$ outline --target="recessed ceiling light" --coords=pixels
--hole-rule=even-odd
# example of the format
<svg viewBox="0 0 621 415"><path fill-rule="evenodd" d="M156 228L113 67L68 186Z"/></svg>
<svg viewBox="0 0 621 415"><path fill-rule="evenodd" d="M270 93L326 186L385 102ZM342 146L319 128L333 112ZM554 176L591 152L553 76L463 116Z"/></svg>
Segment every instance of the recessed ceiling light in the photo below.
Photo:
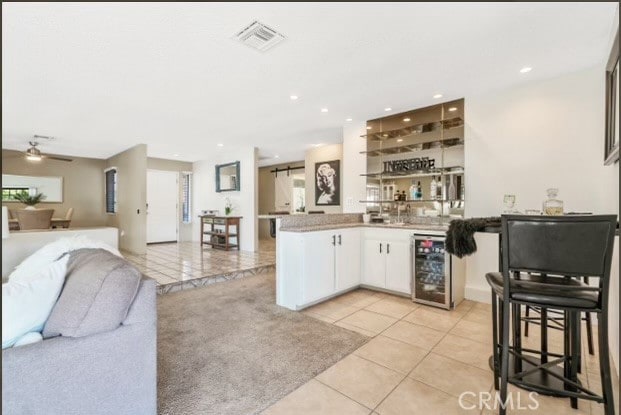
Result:
<svg viewBox="0 0 621 415"><path fill-rule="evenodd" d="M225 145L221 143L218 143L217 145L218 147L222 147Z"/></svg>
<svg viewBox="0 0 621 415"><path fill-rule="evenodd" d="M321 143L317 143L312 145L314 147L318 147L322 145Z"/></svg>
<svg viewBox="0 0 621 415"><path fill-rule="evenodd" d="M444 96L441 94L436 94L432 96L434 97L432 98L437 99L441 98Z"/></svg>
<svg viewBox="0 0 621 415"><path fill-rule="evenodd" d="M290 99L293 100L297 100L298 98L298 96L296 95L290 95Z"/></svg>
<svg viewBox="0 0 621 415"><path fill-rule="evenodd" d="M404 118L403 120L404 122L408 122L412 120L409 118Z"/></svg>
<svg viewBox="0 0 621 415"><path fill-rule="evenodd" d="M274 158L279 158L279 155L275 155Z"/></svg>
<svg viewBox="0 0 621 415"><path fill-rule="evenodd" d="M403 139L400 138L400 139L395 140L398 142L403 142Z"/></svg>
<svg viewBox="0 0 621 415"><path fill-rule="evenodd" d="M390 111L393 109L389 107L387 107L383 110L386 111Z"/></svg>
<svg viewBox="0 0 621 415"><path fill-rule="evenodd" d="M369 130L373 128L371 126L367 126L366 129Z"/></svg>
<svg viewBox="0 0 621 415"><path fill-rule="evenodd" d="M176 153L172 155L175 157L179 157L179 154Z"/></svg>
<svg viewBox="0 0 621 415"><path fill-rule="evenodd" d="M328 111L328 109L326 108L322 108L321 111L323 113L327 113Z"/></svg>
<svg viewBox="0 0 621 415"><path fill-rule="evenodd" d="M350 122L354 119L350 118L347 118L346 121L348 122Z"/></svg>
<svg viewBox="0 0 621 415"><path fill-rule="evenodd" d="M524 68L520 69L520 73L527 73L531 71L533 69L530 67L522 67Z"/></svg>
<svg viewBox="0 0 621 415"><path fill-rule="evenodd" d="M448 111L452 112L457 111L457 107L451 107L447 109L449 110Z"/></svg>

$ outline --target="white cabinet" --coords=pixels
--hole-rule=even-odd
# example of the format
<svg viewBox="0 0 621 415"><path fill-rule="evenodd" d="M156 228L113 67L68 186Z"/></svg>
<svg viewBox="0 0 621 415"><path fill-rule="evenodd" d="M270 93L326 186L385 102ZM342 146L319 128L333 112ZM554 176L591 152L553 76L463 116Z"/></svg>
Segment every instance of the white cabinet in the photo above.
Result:
<svg viewBox="0 0 621 415"><path fill-rule="evenodd" d="M363 245L363 269L362 284L372 287L380 288L403 293L411 294L410 249L410 243L406 235L400 234L393 238L388 235L378 235L387 237L378 240L368 235L364 238Z"/></svg>
<svg viewBox="0 0 621 415"><path fill-rule="evenodd" d="M385 244L383 241L372 239L365 239L363 243L363 270L362 283L371 286L385 288L385 264L386 260L385 255Z"/></svg>
<svg viewBox="0 0 621 415"><path fill-rule="evenodd" d="M359 229L338 229L336 234L335 259L336 291L340 291L358 286L360 283L360 270L361 240Z"/></svg>
<svg viewBox="0 0 621 415"><path fill-rule="evenodd" d="M303 264L301 288L301 302L297 305L304 305L344 290L358 286L360 282L360 229L336 229L333 230L303 233L302 239L303 251Z"/></svg>
<svg viewBox="0 0 621 415"><path fill-rule="evenodd" d="M303 253L304 257L302 287L302 303L308 303L327 296L333 293L335 289L335 247L332 243L335 238L334 232L330 231L323 231L319 232L308 232L303 235Z"/></svg>
<svg viewBox="0 0 621 415"><path fill-rule="evenodd" d="M388 240L386 250L386 289L406 293L411 294L411 275L410 246L410 242L395 241L389 242Z"/></svg>

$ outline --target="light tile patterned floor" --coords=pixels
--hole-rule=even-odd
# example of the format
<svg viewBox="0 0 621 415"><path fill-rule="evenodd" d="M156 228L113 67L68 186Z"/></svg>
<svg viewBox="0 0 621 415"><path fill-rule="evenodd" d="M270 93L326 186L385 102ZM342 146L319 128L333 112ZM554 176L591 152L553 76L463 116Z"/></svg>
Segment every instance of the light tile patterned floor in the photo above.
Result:
<svg viewBox="0 0 621 415"><path fill-rule="evenodd" d="M258 252L236 251L226 251L215 249L205 246L201 248L200 244L196 242L153 244L147 246L147 253L143 255L137 255L127 252L123 252L124 257L146 275L156 280L158 287L158 293L167 293L211 284L232 279L242 278L246 276L275 270L275 240L260 240Z"/></svg>
<svg viewBox="0 0 621 415"><path fill-rule="evenodd" d="M493 392L493 380L488 361L491 351L491 310L489 305L465 300L453 312L412 303L411 299L360 289L304 310L305 315L372 337L370 341L319 375L264 411L263 415L350 414L412 415L491 414L498 412L476 407L477 401L470 395L469 402L476 409L468 410L460 407L458 398L463 391ZM581 400L578 410L572 410L568 399L539 396L539 408L535 411L527 409L509 411L510 414L603 414L602 405ZM598 358L587 354L585 341L583 354L587 369L580 376L581 382L600 393ZM551 351L562 347L561 331L551 330L550 339ZM519 394L524 406L530 402L527 392L510 386L510 390ZM534 326L527 342L539 345L538 326ZM619 405L618 380L615 376L615 405Z"/></svg>

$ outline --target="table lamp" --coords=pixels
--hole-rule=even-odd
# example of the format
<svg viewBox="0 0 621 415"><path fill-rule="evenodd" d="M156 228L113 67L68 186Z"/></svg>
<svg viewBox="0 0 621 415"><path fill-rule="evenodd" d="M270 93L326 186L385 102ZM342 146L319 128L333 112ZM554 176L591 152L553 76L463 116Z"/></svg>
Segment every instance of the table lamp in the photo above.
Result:
<svg viewBox="0 0 621 415"><path fill-rule="evenodd" d="M8 209L6 206L2 206L2 239L7 239L9 236L9 224L8 213Z"/></svg>

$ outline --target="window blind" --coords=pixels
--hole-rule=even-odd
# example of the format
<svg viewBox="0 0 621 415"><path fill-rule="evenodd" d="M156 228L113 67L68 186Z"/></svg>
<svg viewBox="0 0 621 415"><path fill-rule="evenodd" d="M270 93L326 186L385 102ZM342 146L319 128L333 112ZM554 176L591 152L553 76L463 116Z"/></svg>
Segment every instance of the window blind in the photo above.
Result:
<svg viewBox="0 0 621 415"><path fill-rule="evenodd" d="M105 193L106 213L116 213L116 173L117 173L116 169L110 169L105 172Z"/></svg>
<svg viewBox="0 0 621 415"><path fill-rule="evenodd" d="M182 173L182 223L190 223L191 221L191 173Z"/></svg>

